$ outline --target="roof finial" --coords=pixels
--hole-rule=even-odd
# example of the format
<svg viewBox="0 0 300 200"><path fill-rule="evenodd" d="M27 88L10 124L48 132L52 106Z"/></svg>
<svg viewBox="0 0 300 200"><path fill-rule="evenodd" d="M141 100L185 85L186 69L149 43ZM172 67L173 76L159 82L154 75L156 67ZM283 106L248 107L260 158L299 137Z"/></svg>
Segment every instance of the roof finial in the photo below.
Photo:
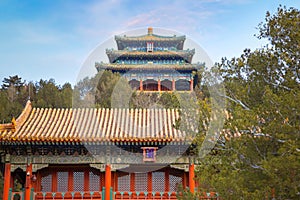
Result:
<svg viewBox="0 0 300 200"><path fill-rule="evenodd" d="M11 123L12 125L12 129L15 130L16 128L16 122L17 124L15 117L12 117Z"/></svg>
<svg viewBox="0 0 300 200"><path fill-rule="evenodd" d="M154 28L150 27L148 29L148 35L152 35L153 33L153 29Z"/></svg>

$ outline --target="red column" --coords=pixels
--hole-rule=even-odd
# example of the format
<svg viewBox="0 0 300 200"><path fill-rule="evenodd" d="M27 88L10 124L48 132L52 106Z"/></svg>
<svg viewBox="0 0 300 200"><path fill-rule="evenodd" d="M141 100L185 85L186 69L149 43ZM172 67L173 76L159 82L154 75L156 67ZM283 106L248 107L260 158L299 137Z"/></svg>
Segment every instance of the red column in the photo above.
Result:
<svg viewBox="0 0 300 200"><path fill-rule="evenodd" d="M72 171L68 171L68 191L73 191L74 187L73 181L74 183L73 178L74 178L73 175L73 171L71 170Z"/></svg>
<svg viewBox="0 0 300 200"><path fill-rule="evenodd" d="M6 163L5 166L4 181L3 195L3 199L8 199L9 193L10 184L11 174L11 165L10 163Z"/></svg>
<svg viewBox="0 0 300 200"><path fill-rule="evenodd" d="M111 181L111 166L108 164L107 163L105 170L105 200L109 200L110 199L110 195Z"/></svg>
<svg viewBox="0 0 300 200"><path fill-rule="evenodd" d="M195 179L194 168L194 164L190 164L189 167L189 186L191 193L194 193L195 191L195 182L194 177Z"/></svg>
<svg viewBox="0 0 300 200"><path fill-rule="evenodd" d="M114 179L113 179L114 181L113 186L114 184L113 190L116 191L118 187L118 176L117 172L114 172Z"/></svg>
<svg viewBox="0 0 300 200"><path fill-rule="evenodd" d="M172 83L172 91L175 91L176 87L175 89L175 80L173 78Z"/></svg>
<svg viewBox="0 0 300 200"><path fill-rule="evenodd" d="M140 80L140 91L143 91L143 82L144 81Z"/></svg>
<svg viewBox="0 0 300 200"><path fill-rule="evenodd" d="M28 164L30 165L27 165L26 172L26 176L25 191L25 200L30 200L30 196L32 185L31 181L32 173L32 164Z"/></svg>
<svg viewBox="0 0 300 200"><path fill-rule="evenodd" d="M148 172L148 192L152 192L152 172Z"/></svg>
<svg viewBox="0 0 300 200"><path fill-rule="evenodd" d="M186 177L186 172L183 172L182 180L183 188L186 188L187 186L187 177L186 179L187 175Z"/></svg>
<svg viewBox="0 0 300 200"><path fill-rule="evenodd" d="M169 175L169 170L168 168L165 172L165 192L169 192L170 190Z"/></svg>
<svg viewBox="0 0 300 200"><path fill-rule="evenodd" d="M161 91L161 82L159 78L158 81L158 91Z"/></svg>
<svg viewBox="0 0 300 200"><path fill-rule="evenodd" d="M52 191L57 191L57 183L58 179L57 176L57 172L52 172Z"/></svg>
<svg viewBox="0 0 300 200"><path fill-rule="evenodd" d="M133 192L135 191L135 173L131 173L130 176L130 191Z"/></svg>
<svg viewBox="0 0 300 200"><path fill-rule="evenodd" d="M90 171L86 170L84 172L84 191L89 191L89 172Z"/></svg>
<svg viewBox="0 0 300 200"><path fill-rule="evenodd" d="M191 79L190 84L190 91L193 91L193 86L194 82L193 79Z"/></svg>

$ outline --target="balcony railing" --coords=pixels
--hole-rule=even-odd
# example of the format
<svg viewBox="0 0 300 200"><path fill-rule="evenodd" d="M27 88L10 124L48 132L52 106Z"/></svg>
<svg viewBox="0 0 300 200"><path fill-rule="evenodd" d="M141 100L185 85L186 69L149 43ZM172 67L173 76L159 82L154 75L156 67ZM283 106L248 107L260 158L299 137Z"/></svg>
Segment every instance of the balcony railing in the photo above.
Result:
<svg viewBox="0 0 300 200"><path fill-rule="evenodd" d="M35 192L34 195L34 200L75 200L85 200L89 199L94 200L102 200L102 195L103 197L102 191L85 191L81 192Z"/></svg>
<svg viewBox="0 0 300 200"><path fill-rule="evenodd" d="M89 200L102 200L102 197L104 197L105 189L104 187L102 191L93 191L71 192L34 192L32 190L33 200ZM131 199L136 200L140 199L141 200L155 200L159 199L164 200L173 200L177 199L178 192L143 192L119 192L121 191L112 192L112 188L110 192L113 200L127 200ZM202 200L218 200L219 198L218 194L214 192L209 192L207 193L203 192L199 193L198 191L197 197ZM10 196L9 200L24 200L24 191L20 192L12 192L10 189Z"/></svg>
<svg viewBox="0 0 300 200"><path fill-rule="evenodd" d="M117 200L134 199L147 200L160 199L167 200L165 199L172 200L177 199L177 193L175 192L114 192L114 199Z"/></svg>

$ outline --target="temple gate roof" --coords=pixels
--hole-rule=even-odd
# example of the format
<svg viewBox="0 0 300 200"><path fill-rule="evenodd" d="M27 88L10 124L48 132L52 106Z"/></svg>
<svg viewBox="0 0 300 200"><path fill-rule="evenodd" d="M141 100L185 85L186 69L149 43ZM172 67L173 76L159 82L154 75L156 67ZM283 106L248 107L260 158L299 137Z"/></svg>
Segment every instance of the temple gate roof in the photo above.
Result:
<svg viewBox="0 0 300 200"><path fill-rule="evenodd" d="M169 142L176 141L185 141L185 135L182 131L175 129L174 126L179 117L179 112L174 109L129 109L117 108L113 109L101 108L35 108L31 106L31 102L28 101L21 115L14 121L10 124L0 124L0 142L82 142L96 142L111 141L109 142L126 141L130 142L161 141Z"/></svg>

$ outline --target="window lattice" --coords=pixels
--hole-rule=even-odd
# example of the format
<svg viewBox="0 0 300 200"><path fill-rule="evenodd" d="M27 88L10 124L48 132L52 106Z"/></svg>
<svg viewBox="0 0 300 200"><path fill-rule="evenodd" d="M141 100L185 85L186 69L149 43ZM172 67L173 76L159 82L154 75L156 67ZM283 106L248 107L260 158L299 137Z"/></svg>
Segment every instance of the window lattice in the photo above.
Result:
<svg viewBox="0 0 300 200"><path fill-rule="evenodd" d="M73 174L73 190L76 191L84 191L84 172L80 172L76 171Z"/></svg>
<svg viewBox="0 0 300 200"><path fill-rule="evenodd" d="M118 191L130 191L130 175L128 174L121 176L118 177Z"/></svg>
<svg viewBox="0 0 300 200"><path fill-rule="evenodd" d="M163 172L153 172L152 175L152 190L156 192L164 192L165 190L165 173Z"/></svg>
<svg viewBox="0 0 300 200"><path fill-rule="evenodd" d="M148 177L147 173L135 173L135 191L148 191Z"/></svg>
<svg viewBox="0 0 300 200"><path fill-rule="evenodd" d="M169 176L170 186L170 191L173 192L174 192L178 190L178 187L181 183L182 185L182 177L171 175Z"/></svg>
<svg viewBox="0 0 300 200"><path fill-rule="evenodd" d="M41 182L41 191L44 192L51 192L52 190L52 174L48 174L48 175L42 177Z"/></svg>
<svg viewBox="0 0 300 200"><path fill-rule="evenodd" d="M89 174L89 190L92 191L98 191L100 187L100 176L92 171L90 171Z"/></svg>
<svg viewBox="0 0 300 200"><path fill-rule="evenodd" d="M64 192L68 191L68 172L64 171L66 172L57 172L57 192Z"/></svg>

